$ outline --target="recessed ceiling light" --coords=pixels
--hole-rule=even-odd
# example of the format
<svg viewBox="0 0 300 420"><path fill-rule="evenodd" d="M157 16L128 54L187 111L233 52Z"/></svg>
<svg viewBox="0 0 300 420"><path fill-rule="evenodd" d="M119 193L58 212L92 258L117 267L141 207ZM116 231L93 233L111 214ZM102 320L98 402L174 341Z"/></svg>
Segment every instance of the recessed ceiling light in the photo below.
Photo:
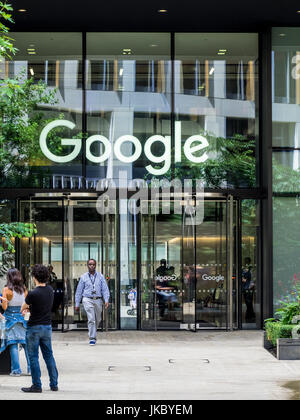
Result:
<svg viewBox="0 0 300 420"><path fill-rule="evenodd" d="M227 52L227 49L219 49L219 52Z"/></svg>
<svg viewBox="0 0 300 420"><path fill-rule="evenodd" d="M18 9L19 12L26 12L28 10L24 9Z"/></svg>
<svg viewBox="0 0 300 420"><path fill-rule="evenodd" d="M296 12L300 14L300 10L299 10Z"/></svg>
<svg viewBox="0 0 300 420"><path fill-rule="evenodd" d="M30 55L34 55L37 53L34 51L28 51L28 54Z"/></svg>
<svg viewBox="0 0 300 420"><path fill-rule="evenodd" d="M279 36L281 37L285 37L287 35L283 33L280 33Z"/></svg>
<svg viewBox="0 0 300 420"><path fill-rule="evenodd" d="M35 48L27 48L27 51L35 51Z"/></svg>
<svg viewBox="0 0 300 420"><path fill-rule="evenodd" d="M221 55L225 55L225 52L219 52L216 54Z"/></svg>
<svg viewBox="0 0 300 420"><path fill-rule="evenodd" d="M151 44L150 47L157 47L159 45L155 44Z"/></svg>
<svg viewBox="0 0 300 420"><path fill-rule="evenodd" d="M161 13L166 13L169 11L166 9L159 9L158 12Z"/></svg>

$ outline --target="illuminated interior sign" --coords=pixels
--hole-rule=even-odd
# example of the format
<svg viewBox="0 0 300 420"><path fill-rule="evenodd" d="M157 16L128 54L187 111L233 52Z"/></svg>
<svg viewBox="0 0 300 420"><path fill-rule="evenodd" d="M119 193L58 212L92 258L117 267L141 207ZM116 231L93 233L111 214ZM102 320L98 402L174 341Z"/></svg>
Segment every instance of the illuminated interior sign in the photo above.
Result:
<svg viewBox="0 0 300 420"><path fill-rule="evenodd" d="M105 136L99 135L93 135L86 139L86 159L93 163L103 163L110 157L113 151L115 157L120 161L124 163L132 163L138 159L142 153L142 145L138 138L132 135L124 135L120 137L112 144ZM164 174L169 170L171 163L171 136L153 135L147 139L144 145L144 153L147 159L153 164L163 164L162 168L155 168L151 165L146 166L146 170L153 175L160 175ZM65 156L59 156L51 152L47 145L47 137L50 131L58 127L66 127L72 130L76 127L73 122L66 120L56 120L46 125L42 131L40 137L40 146L43 153L50 161L57 163L66 163L70 162L76 158L80 152L82 147L82 141L80 138L74 139L61 139L61 146L74 146L73 151ZM209 145L207 139L200 135L194 135L186 139L183 148L185 156L190 162L197 163L204 163L208 158L206 151L199 156L194 154L204 149ZM175 162L181 162L182 156L181 122L175 122ZM104 151L100 156L95 156L91 151L91 145L97 142L102 143ZM132 143L134 146L134 151L131 156L127 156L122 153L121 148L124 143ZM154 143L161 143L164 149L163 153L159 156L153 154L151 149Z"/></svg>

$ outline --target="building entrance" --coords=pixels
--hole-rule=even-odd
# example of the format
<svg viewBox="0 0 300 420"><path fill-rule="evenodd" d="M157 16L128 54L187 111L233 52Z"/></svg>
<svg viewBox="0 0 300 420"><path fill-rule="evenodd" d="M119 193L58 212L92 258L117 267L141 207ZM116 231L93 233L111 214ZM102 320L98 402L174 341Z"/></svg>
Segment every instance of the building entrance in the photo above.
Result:
<svg viewBox="0 0 300 420"><path fill-rule="evenodd" d="M55 294L53 310L53 327L63 331L87 328L87 320L83 307L78 314L74 310L74 296L80 276L87 271L87 259L94 258L97 262L97 269L103 273L109 286L111 296L110 307L104 315L102 328L155 330L166 329L185 329L195 331L199 329L222 329L229 330L243 326L256 328L254 312L258 313L260 300L259 289L246 290L243 281L244 271L251 270L251 285L256 282L257 228L254 222L255 215L253 203L248 199L245 204L229 195L213 194L204 194L200 206L200 220L190 212L189 197L180 200L181 212L165 211L164 201L160 200L158 211L139 214L119 214L119 207L123 204L117 201L113 203L114 214L98 214L96 194L74 196L70 195L51 197L45 195L21 201L19 205L19 220L36 223L37 233L33 238L22 238L17 245L17 262L29 288L33 287L30 275L30 267L38 262L49 266L51 274L50 282ZM150 207L154 204L150 201L142 201L142 207ZM245 269L243 260L250 262Z"/></svg>
<svg viewBox="0 0 300 420"><path fill-rule="evenodd" d="M237 239L237 202L231 197L206 197L201 204L203 213L200 221L195 220L187 211L184 205L182 215L169 215L159 214L155 216L143 216L141 238L141 291L140 295L141 317L141 328L146 329L189 329L194 330L204 328L233 329L237 324Z"/></svg>
<svg viewBox="0 0 300 420"><path fill-rule="evenodd" d="M94 258L97 262L97 270L104 274L110 290L111 298L111 304L109 309L105 314L103 322L105 327L117 328L117 307L116 303L117 289L117 268L116 257L117 253L116 220L115 215L100 215L96 209L96 200L82 197L78 198L62 198L52 199L44 197L20 202L19 208L21 221L30 221L36 224L37 234L31 239L25 238L20 241L19 258L19 264L29 289L33 286L30 276L30 268L33 264L40 263L48 266L51 272L50 283L54 290L54 303L52 313L53 327L65 331L72 329L87 328L87 319L83 307L78 314L74 310L75 303L74 298L77 285L82 274L87 271L87 259Z"/></svg>

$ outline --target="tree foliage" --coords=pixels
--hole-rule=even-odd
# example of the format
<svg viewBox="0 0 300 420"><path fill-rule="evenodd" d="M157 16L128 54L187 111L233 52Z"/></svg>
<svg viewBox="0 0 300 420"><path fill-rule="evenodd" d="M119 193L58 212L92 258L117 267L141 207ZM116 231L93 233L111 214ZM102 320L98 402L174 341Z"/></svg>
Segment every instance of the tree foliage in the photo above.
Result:
<svg viewBox="0 0 300 420"><path fill-rule="evenodd" d="M13 42L14 40L7 34L10 32L6 22L13 23L12 14L13 9L10 4L0 1L0 62L3 59L11 59L18 49L14 47Z"/></svg>
<svg viewBox="0 0 300 420"><path fill-rule="evenodd" d="M20 238L25 237L29 238L32 237L35 232L37 234L36 225L32 223L14 222L16 223L0 223L0 237L2 237L6 243L7 249L10 252L15 253L15 248L13 238ZM4 246L0 245L0 251L4 251Z"/></svg>
<svg viewBox="0 0 300 420"><path fill-rule="evenodd" d="M202 163L193 163L183 156L180 164L176 164L174 169L171 169L162 177L170 179L174 178L183 179L194 179L203 180L206 188L241 188L245 187L250 188L256 186L256 159L255 152L256 142L255 138L250 138L240 135L236 135L229 138L217 137L205 132L201 133L207 139L209 146L204 150L208 155L208 159ZM203 150L201 150L199 155L203 154Z"/></svg>
<svg viewBox="0 0 300 420"><path fill-rule="evenodd" d="M5 176L5 169L9 166L14 153L12 147L21 142L22 136L18 137L13 135L13 130L8 127L16 126L15 133L18 131L21 135L26 117L26 112L31 106L29 101L28 108L24 107L24 101L16 106L18 99L25 95L26 88L20 86L20 80L8 79L0 82L0 159L1 177ZM8 22L13 23L12 14L10 13L14 9L8 4L0 1L0 62L4 59L11 59L17 50L13 44L13 39L8 35L9 29L5 23ZM36 225L31 223L14 222L16 223L0 223L0 236L4 242L8 252L15 253L14 238L31 237L36 233ZM4 251L4 246L0 243L0 251ZM23 124L20 123L23 118ZM10 102L11 106L7 106Z"/></svg>
<svg viewBox="0 0 300 420"><path fill-rule="evenodd" d="M26 178L30 176L30 166L44 159L37 140L42 127L50 121L45 119L44 113L40 109L41 102L45 105L55 103L55 90L49 90L45 84L41 80L37 83L32 79L25 79L22 71L15 79L5 79L0 82L0 174L5 181L5 185L17 184L16 180L22 178L20 185L24 185Z"/></svg>

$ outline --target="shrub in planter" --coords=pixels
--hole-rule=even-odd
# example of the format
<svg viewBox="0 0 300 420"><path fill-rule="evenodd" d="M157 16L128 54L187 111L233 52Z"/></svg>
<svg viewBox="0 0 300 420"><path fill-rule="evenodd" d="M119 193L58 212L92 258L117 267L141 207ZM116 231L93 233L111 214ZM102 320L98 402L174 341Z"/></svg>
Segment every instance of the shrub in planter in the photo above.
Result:
<svg viewBox="0 0 300 420"><path fill-rule="evenodd" d="M295 298L291 301L290 297L286 296L285 301L280 301L281 307L274 313L277 318L272 318L265 320L265 327L267 339L272 342L273 345L276 346L278 338L292 338L292 333L298 321L295 321L298 317L300 321L300 288L298 288L290 294Z"/></svg>
<svg viewBox="0 0 300 420"><path fill-rule="evenodd" d="M292 331L295 326L294 324L289 325L287 324L283 324L282 322L274 320L275 321L266 321L265 323L265 327L267 339L271 342L272 342L273 346L276 346L277 342L277 338L292 338Z"/></svg>

